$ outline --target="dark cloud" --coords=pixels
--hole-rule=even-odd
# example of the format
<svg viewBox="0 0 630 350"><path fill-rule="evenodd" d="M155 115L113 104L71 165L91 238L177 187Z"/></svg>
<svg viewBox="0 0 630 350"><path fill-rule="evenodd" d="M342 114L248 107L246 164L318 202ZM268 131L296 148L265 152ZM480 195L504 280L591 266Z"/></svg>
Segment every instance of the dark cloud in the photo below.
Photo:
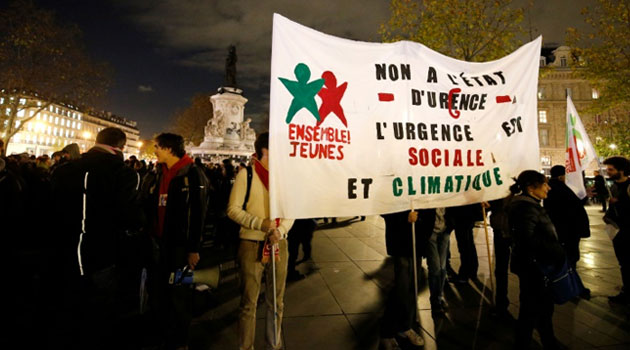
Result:
<svg viewBox="0 0 630 350"><path fill-rule="evenodd" d="M128 18L152 37L156 43L172 55L176 62L184 66L202 68L214 71L223 71L228 45L237 45L239 82L244 88L255 89L267 86L270 67L272 23L273 12L280 13L303 24L330 34L366 41L378 41L377 32L379 25L387 19L389 13L387 1L369 1L359 0L337 1L302 1L288 0L266 1L251 0L237 1L195 1L165 0L147 6L146 1L126 1L120 5L137 10Z"/></svg>
<svg viewBox="0 0 630 350"><path fill-rule="evenodd" d="M142 93L149 93L154 92L154 90L152 86L148 85L139 85L138 87L138 91Z"/></svg>

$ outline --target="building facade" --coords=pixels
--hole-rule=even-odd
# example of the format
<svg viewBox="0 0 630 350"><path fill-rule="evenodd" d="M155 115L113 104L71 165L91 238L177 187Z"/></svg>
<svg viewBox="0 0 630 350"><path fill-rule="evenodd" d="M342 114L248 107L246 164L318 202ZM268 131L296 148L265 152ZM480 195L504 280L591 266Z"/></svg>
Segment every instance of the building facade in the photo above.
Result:
<svg viewBox="0 0 630 350"><path fill-rule="evenodd" d="M77 143L83 153L94 145L97 133L107 127L116 127L122 129L127 137L127 143L123 152L126 158L132 155L138 156L141 144L136 122L107 113L86 113L73 106L61 103L52 103L42 109L46 102L35 99L27 102L26 98L21 98L19 102L21 106L33 106L18 110L16 123L20 124L24 123L21 130L10 139L5 153L12 154L25 152L37 156L45 154L50 155L54 152L63 149L67 144ZM0 108L7 108L9 96L0 96ZM9 115L10 111L5 112Z"/></svg>
<svg viewBox="0 0 630 350"><path fill-rule="evenodd" d="M565 165L566 112L567 96L569 94L582 120L585 124L594 117L585 112L595 99L599 98L598 92L585 80L580 78L575 74L577 68L571 66L572 60L569 46L555 46L543 47L540 61L541 69L543 69L538 86L538 115L540 158L541 169L547 174L553 165Z"/></svg>

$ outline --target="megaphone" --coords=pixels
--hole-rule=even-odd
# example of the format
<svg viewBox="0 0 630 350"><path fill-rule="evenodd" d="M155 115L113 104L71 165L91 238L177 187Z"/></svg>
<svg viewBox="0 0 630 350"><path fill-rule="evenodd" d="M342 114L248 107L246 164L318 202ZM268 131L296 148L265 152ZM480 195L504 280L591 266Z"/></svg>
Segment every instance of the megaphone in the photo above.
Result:
<svg viewBox="0 0 630 350"><path fill-rule="evenodd" d="M190 270L188 266L171 273L169 280L169 284L175 285L204 284L215 290L219 286L220 279L221 265L210 268L204 269L194 271Z"/></svg>

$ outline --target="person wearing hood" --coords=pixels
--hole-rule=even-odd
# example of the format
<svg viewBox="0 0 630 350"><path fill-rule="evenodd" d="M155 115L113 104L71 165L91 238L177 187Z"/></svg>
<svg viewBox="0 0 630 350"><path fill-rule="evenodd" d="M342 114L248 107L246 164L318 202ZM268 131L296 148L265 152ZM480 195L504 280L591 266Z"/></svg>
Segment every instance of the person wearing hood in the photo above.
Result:
<svg viewBox="0 0 630 350"><path fill-rule="evenodd" d="M537 329L544 349L558 349L558 344L554 334L552 318L554 307L552 296L545 286L543 274L537 264L545 266L553 266L558 270L562 267L566 259L564 250L558 239L553 223L540 203L545 199L549 190L546 177L542 174L534 170L526 170L519 175L515 184L510 187L510 192L517 194L507 207L509 225L513 241L512 262L511 266L512 270L519 278L519 314L517 323L515 344L517 349L529 349L534 328Z"/></svg>
<svg viewBox="0 0 630 350"><path fill-rule="evenodd" d="M155 151L158 161L156 173L148 173L143 180L143 199L150 232L157 248L155 266L150 275L152 289L149 294L153 296L152 304L156 311L166 349L187 349L188 333L192 316L192 304L193 290L190 285L173 285L168 282L171 273L186 266L193 271L200 259L199 251L208 201L208 181L203 172L185 152L183 137L172 133L162 133L155 138Z"/></svg>
<svg viewBox="0 0 630 350"><path fill-rule="evenodd" d="M64 281L67 288L65 300L69 303L62 310L69 309L71 324L56 326L67 327L78 335L69 340L73 344L55 344L62 347L94 348L94 344L99 344L97 348L118 348L122 339L120 325L120 279L122 272L119 264L121 239L130 232L137 232L142 224L142 216L137 200L139 178L133 170L124 166L122 152L126 142L126 135L120 128L109 127L102 130L97 135L95 145L78 159L56 169L51 180L53 214L58 220L55 226L57 232L48 236L51 256L49 283L56 285L58 280Z"/></svg>
<svg viewBox="0 0 630 350"><path fill-rule="evenodd" d="M65 156L66 160L76 160L80 158L81 156L80 149L79 145L75 143L71 143L71 144L66 145L62 150ZM98 145L98 140L97 143Z"/></svg>

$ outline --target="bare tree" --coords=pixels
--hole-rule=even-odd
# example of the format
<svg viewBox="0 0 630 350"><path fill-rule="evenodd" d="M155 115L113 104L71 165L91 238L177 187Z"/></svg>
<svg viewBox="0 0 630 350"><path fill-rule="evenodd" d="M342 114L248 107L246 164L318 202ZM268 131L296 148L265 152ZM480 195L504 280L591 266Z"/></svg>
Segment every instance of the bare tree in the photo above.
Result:
<svg viewBox="0 0 630 350"><path fill-rule="evenodd" d="M36 7L31 1L25 0L12 1L7 7L0 9L0 99L0 136L7 146L12 137L21 130L24 125L52 103L62 102L78 107L92 106L97 99L105 94L110 81L111 71L107 64L94 62L87 54L83 44L81 31L74 25L63 24L57 21L53 12ZM28 109L34 112L29 114L25 113Z"/></svg>

